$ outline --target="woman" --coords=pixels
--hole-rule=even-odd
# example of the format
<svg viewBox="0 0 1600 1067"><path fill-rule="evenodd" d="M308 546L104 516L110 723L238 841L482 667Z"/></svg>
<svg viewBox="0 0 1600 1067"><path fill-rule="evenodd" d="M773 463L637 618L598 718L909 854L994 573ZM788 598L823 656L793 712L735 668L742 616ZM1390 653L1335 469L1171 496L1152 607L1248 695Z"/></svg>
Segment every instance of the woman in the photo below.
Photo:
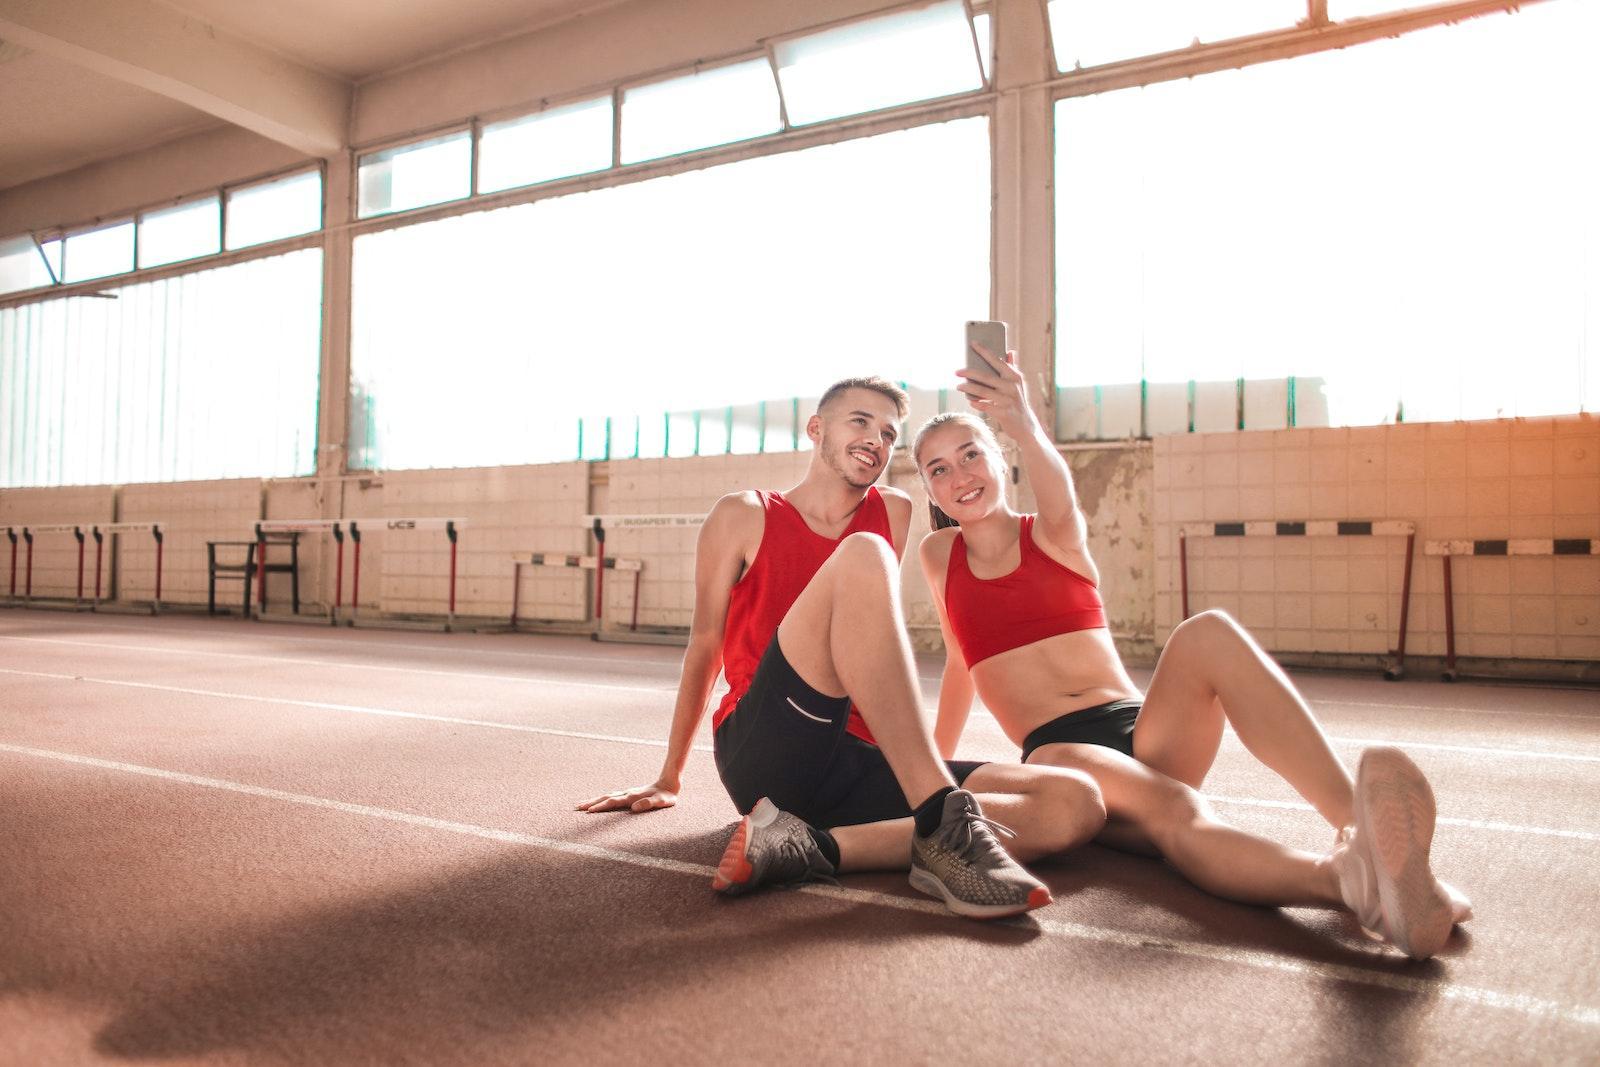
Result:
<svg viewBox="0 0 1600 1067"><path fill-rule="evenodd" d="M992 373L962 370L960 391L1018 445L1040 509L1036 515L1019 515L1005 503L1006 467L994 434L972 414L942 414L920 429L912 450L934 504L960 527L936 530L923 540L919 555L940 613L947 651L935 738L945 758L951 757L977 692L1027 761L1089 772L1102 789L1109 821L1100 841L1131 850L1159 854L1195 884L1221 897L1262 905L1318 905L1350 908L1364 927L1418 960L1439 952L1455 923L1470 917L1470 904L1433 876L1428 860L1435 815L1432 791L1416 766L1395 748L1378 747L1363 752L1355 782L1339 761L1313 715L1282 671L1228 615L1213 610L1182 622L1167 642L1146 694L1139 694L1111 641L1070 472L1031 410L1013 352L1001 359L979 348ZM1253 754L1292 785L1339 833L1326 856L1295 850L1221 823L1198 791L1216 756L1225 721Z"/></svg>

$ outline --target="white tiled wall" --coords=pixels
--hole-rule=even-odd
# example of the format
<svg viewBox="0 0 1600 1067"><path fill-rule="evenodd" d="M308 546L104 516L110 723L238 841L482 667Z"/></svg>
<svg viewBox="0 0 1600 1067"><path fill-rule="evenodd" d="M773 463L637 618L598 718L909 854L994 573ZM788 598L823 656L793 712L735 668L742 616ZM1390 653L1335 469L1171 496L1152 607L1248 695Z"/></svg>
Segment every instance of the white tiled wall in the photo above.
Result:
<svg viewBox="0 0 1600 1067"><path fill-rule="evenodd" d="M1446 651L1442 562L1423 554L1423 541L1447 539L1600 537L1600 422L1588 415L1574 417L1172 436L1156 439L1157 640L1164 641L1179 617L1176 525L1194 521L1332 519L1408 519L1418 524L1407 652L1441 655ZM1403 537L1190 539L1189 561L1190 610L1228 609L1271 650L1380 653L1395 647L1405 560ZM1457 653L1464 656L1600 660L1600 557L1472 558L1453 561Z"/></svg>
<svg viewBox="0 0 1600 1067"><path fill-rule="evenodd" d="M261 516L263 485L258 479L131 485L120 488L118 520L128 522L159 522L164 530L162 602L204 604L207 597L207 541L248 541L254 537L254 524ZM154 539L138 531L119 535L118 570L118 598L143 602L153 598L156 550ZM243 591L239 579L217 583L217 603L238 610ZM219 560L243 562L245 549L219 549Z"/></svg>
<svg viewBox="0 0 1600 1067"><path fill-rule="evenodd" d="M1162 643L1178 620L1177 523L1189 521L1410 518L1418 527L1407 651L1437 655L1444 653L1442 565L1421 551L1427 539L1600 537L1600 419L1572 417L1484 422L1171 435L1144 446L1067 452L1090 523L1091 545L1102 569L1113 630L1138 642ZM591 552L583 514L704 513L721 494L742 488L791 486L803 476L810 453L390 473L329 483L240 481L0 492L0 524L111 521L162 521L167 528L164 600L204 603L206 540L246 540L263 508L270 518L351 517L370 521L364 528L362 611L436 616L446 609L449 551L443 531L387 531L384 521L404 517L461 516L457 614L501 618L511 611L513 551ZM1394 647L1404 566L1403 538L1191 538L1190 609L1227 608L1276 652L1381 653ZM1600 557L1474 558L1455 560L1457 651L1464 656L1600 661ZM639 618L642 626L686 627L692 614L695 528L610 531L608 554L643 560ZM520 617L578 622L590 617L590 572L534 568L524 573ZM35 590L42 595L71 596L76 582L76 544L68 534L36 544ZM121 597L148 600L154 572L154 544L143 534L124 537L118 562ZM312 533L302 556L302 596L308 606L332 602L332 539ZM937 619L911 552L902 584L907 617L920 646L937 646ZM912 545L927 529L925 498L910 462L897 456L888 481L913 495ZM626 626L634 597L631 576L611 571L603 605L609 626ZM272 597L281 604L287 578L273 576ZM228 584L219 599L234 603L238 584ZM344 600L349 605L351 558L347 555Z"/></svg>
<svg viewBox="0 0 1600 1067"><path fill-rule="evenodd" d="M456 611L461 615L509 618L512 599L512 552L585 552L588 540L581 520L588 507L588 464L576 463L461 470L393 472L382 475L381 485L347 498L347 516L370 519L371 525L363 523L361 608L398 614L441 615L448 609L450 554L448 537L443 529L389 530L383 524L392 519L442 517L465 519L458 533ZM527 619L580 620L588 616L583 577L578 570L540 570L524 571L520 615Z"/></svg>
<svg viewBox="0 0 1600 1067"><path fill-rule="evenodd" d="M796 483L804 473L810 453L777 453L764 455L610 461L608 484L596 494L596 510L613 514L704 514L721 495L738 490L758 488L786 489ZM639 558L645 562L640 582L639 625L643 626L688 627L694 603L694 551L699 527L663 529L619 529L608 533L607 553L620 558ZM631 615L633 590L631 577L620 575L606 586L605 611L609 624L626 625Z"/></svg>
<svg viewBox="0 0 1600 1067"><path fill-rule="evenodd" d="M17 539L15 547L16 596L21 599L27 589L27 547L21 527L72 523L84 525L84 596L93 596L94 544L87 528L96 523L111 522L114 499L111 489L103 486L53 488L8 490L0 495L0 598L10 595L13 547L3 528L14 527ZM31 593L36 597L71 598L78 594L79 544L71 532L34 535Z"/></svg>

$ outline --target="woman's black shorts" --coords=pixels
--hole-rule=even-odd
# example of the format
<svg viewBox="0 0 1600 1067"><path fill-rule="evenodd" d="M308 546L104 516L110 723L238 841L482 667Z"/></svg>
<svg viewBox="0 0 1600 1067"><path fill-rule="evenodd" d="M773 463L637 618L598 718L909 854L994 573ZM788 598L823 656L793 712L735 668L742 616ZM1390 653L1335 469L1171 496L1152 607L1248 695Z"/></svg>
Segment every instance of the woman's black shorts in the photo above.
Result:
<svg viewBox="0 0 1600 1067"><path fill-rule="evenodd" d="M740 812L745 814L763 797L814 826L827 828L908 817L912 811L881 749L846 732L850 698L824 696L805 683L788 663L774 635L743 698L714 733L715 762L728 794ZM958 785L982 763L950 760L946 763Z"/></svg>
<svg viewBox="0 0 1600 1067"><path fill-rule="evenodd" d="M1069 713L1048 722L1028 734L1023 743L1022 759L1025 763L1033 751L1044 745L1056 743L1076 743L1097 745L1114 749L1132 757L1134 728L1143 701L1121 700Z"/></svg>

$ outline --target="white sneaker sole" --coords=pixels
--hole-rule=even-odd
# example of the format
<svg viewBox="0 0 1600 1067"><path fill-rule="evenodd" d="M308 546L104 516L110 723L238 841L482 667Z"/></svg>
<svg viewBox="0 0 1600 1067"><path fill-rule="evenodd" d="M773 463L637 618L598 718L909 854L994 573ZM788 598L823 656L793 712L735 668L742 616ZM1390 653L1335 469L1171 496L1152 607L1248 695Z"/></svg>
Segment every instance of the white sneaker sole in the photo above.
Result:
<svg viewBox="0 0 1600 1067"><path fill-rule="evenodd" d="M961 916L976 919L995 919L1018 915L1053 902L1048 889L1042 885L1031 892L1028 900L1014 904L985 905L964 901L952 895L944 884L931 872L923 868L912 867L909 878L910 884L919 891L943 901L951 911Z"/></svg>
<svg viewBox="0 0 1600 1067"><path fill-rule="evenodd" d="M1374 871L1387 931L1396 947L1416 960L1431 958L1447 943L1454 921L1451 901L1430 869L1429 854L1437 813L1431 787L1415 764L1398 749L1380 746L1366 750L1360 759L1355 792L1357 836L1364 841Z"/></svg>

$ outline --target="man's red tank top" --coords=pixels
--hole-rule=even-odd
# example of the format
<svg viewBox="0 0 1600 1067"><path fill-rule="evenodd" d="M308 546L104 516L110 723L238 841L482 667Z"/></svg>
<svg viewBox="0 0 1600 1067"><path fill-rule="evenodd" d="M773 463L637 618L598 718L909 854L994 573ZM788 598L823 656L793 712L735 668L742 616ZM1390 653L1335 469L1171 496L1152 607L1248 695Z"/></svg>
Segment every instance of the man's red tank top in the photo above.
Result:
<svg viewBox="0 0 1600 1067"><path fill-rule="evenodd" d="M746 691L759 664L786 613L844 537L857 532L875 533L892 543L887 511L877 487L870 487L850 523L838 539L829 539L814 532L795 508L777 491L758 491L765 510L765 527L754 563L731 590L723 641L723 671L730 688L713 714L713 730L733 711ZM870 743L876 743L857 709L852 704L847 726L849 732Z"/></svg>
<svg viewBox="0 0 1600 1067"><path fill-rule="evenodd" d="M958 532L953 541L947 569L944 597L949 623L969 668L994 655L1059 634L1106 626L1103 602L1096 586L1087 578L1049 557L1033 542L1032 531L1035 515L1022 515L1020 523L1020 563L1011 573L995 579L980 579L971 574L963 538Z"/></svg>

